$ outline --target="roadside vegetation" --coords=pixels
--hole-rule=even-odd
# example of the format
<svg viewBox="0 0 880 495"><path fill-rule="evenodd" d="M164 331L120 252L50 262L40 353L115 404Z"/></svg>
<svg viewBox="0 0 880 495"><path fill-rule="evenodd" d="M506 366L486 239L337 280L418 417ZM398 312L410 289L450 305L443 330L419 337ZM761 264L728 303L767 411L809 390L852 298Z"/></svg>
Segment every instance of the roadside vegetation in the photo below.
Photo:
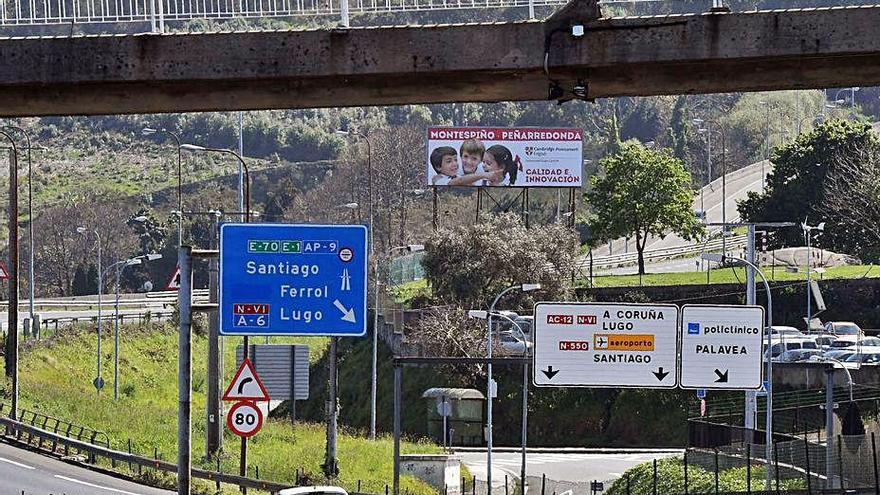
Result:
<svg viewBox="0 0 880 495"><path fill-rule="evenodd" d="M95 374L96 335L81 328L64 331L53 340L28 345L21 357L21 407L37 411L106 432L114 449L126 450L130 438L134 452L147 457L157 456L176 463L177 415L177 333L169 324L122 326L120 342L120 399L113 402L113 357L112 334L105 334L102 367L106 385L99 396L92 384ZM297 470L301 481L308 483L326 483L321 470L326 436L323 424L299 423L293 428L287 417L269 418L261 432L251 440L249 450L249 477L255 477L258 465L260 478L294 485ZM392 442L388 436L374 442L367 440L362 431L343 429L338 443L340 470L339 484L351 491L355 489L360 479L363 492L382 493L392 478ZM204 458L207 338L195 333L193 340L193 467L216 470L216 464ZM239 440L225 429L221 463L222 472L239 473ZM279 339L271 342L308 344L311 349L311 362L317 362L323 355L330 340L325 338ZM239 338L224 338L225 385L235 371L235 346L240 343ZM403 453L437 453L441 450L431 443L404 442ZM426 495L433 492L426 484L411 478L403 478L402 487L412 494ZM168 483L173 478L144 471L148 479ZM203 493L213 493L213 484L201 483ZM323 403L325 397L313 396L309 400ZM4 391L8 399L8 382ZM230 487L228 493L238 493Z"/></svg>
<svg viewBox="0 0 880 495"><path fill-rule="evenodd" d="M657 486L655 492L653 484L653 462L646 462L626 471L604 494L609 495L679 495L685 493L726 493L747 492L750 484L751 491L757 493L763 491L765 487L766 467L761 463L752 464L750 476L745 466L718 470L718 487L716 492L715 471L690 463L688 467L688 485L686 491L684 485L684 466L682 457L675 457L657 460ZM806 481L802 479L785 479L779 481L779 491L806 490Z"/></svg>

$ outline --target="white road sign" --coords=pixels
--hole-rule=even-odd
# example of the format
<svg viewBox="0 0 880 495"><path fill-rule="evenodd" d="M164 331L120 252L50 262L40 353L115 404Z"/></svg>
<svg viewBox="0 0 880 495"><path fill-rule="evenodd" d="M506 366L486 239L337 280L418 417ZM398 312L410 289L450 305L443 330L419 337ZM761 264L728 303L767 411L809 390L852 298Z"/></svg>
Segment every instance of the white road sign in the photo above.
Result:
<svg viewBox="0 0 880 495"><path fill-rule="evenodd" d="M534 332L535 339L533 377L536 386L676 388L677 372L678 307L672 305L650 305L615 303L562 303L542 302L535 305Z"/></svg>
<svg viewBox="0 0 880 495"><path fill-rule="evenodd" d="M693 389L734 389L757 390L762 386L763 367L762 348L764 321L764 310L761 306L687 305L682 307L681 330L681 361L679 382L682 388Z"/></svg>
<svg viewBox="0 0 880 495"><path fill-rule="evenodd" d="M234 434L241 437L248 438L254 435L262 428L263 422L263 415L260 409L255 403L247 401L241 401L233 405L229 410L227 414L227 426Z"/></svg>
<svg viewBox="0 0 880 495"><path fill-rule="evenodd" d="M269 401L270 397L265 387L257 373L252 363L249 359L244 359L232 380L226 389L222 397L223 401Z"/></svg>

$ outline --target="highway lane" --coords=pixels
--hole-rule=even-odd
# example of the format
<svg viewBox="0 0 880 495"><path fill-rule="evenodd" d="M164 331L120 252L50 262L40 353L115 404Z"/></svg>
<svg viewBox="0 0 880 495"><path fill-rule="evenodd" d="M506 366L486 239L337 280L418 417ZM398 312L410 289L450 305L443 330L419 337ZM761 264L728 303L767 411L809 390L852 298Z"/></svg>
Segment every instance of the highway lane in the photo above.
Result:
<svg viewBox="0 0 880 495"><path fill-rule="evenodd" d="M544 474L550 479L558 481L585 482L594 480L611 481L621 477L625 471L644 462L682 454L680 450L651 452L631 452L573 453L564 452L554 453L544 453L526 452L527 475L538 477ZM518 477L520 470L521 454L512 452L493 452L493 486L500 475L502 481L504 474ZM486 468L486 452L463 452L457 454L478 479L484 479Z"/></svg>
<svg viewBox="0 0 880 495"><path fill-rule="evenodd" d="M18 448L0 441L0 495L41 495L57 494L74 495L170 495L176 492L153 488L113 477L69 464L56 459L27 450Z"/></svg>

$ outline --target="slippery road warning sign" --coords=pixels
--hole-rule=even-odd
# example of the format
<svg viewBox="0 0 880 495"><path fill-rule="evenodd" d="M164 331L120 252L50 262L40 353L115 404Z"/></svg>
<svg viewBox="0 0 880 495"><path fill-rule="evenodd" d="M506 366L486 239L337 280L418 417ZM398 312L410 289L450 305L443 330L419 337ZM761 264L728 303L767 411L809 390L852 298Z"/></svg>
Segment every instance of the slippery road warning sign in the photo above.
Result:
<svg viewBox="0 0 880 495"><path fill-rule="evenodd" d="M238 369L233 379L225 391L222 398L225 401L266 401L270 400L267 390L257 374L253 365L249 359L245 358Z"/></svg>
<svg viewBox="0 0 880 495"><path fill-rule="evenodd" d="M762 387L764 310L761 306L686 305L682 307L681 330L681 358L680 383L682 388L693 389L733 389L758 390Z"/></svg>
<svg viewBox="0 0 880 495"><path fill-rule="evenodd" d="M678 308L673 305L655 305L596 303L560 303L542 302L535 305L534 328L535 339L533 377L536 386L675 388L677 384Z"/></svg>

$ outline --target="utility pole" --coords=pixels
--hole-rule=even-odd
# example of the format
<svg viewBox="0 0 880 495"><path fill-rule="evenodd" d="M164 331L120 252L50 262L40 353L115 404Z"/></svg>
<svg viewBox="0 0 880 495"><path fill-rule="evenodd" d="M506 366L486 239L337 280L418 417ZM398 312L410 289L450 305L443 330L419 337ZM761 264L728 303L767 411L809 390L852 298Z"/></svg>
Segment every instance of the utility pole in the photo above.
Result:
<svg viewBox="0 0 880 495"><path fill-rule="evenodd" d="M756 427L757 419L757 391L746 391L745 396L745 410L744 425L749 443L753 442L753 434ZM747 265L746 271L747 283L747 305L756 305L756 299L755 272L751 265ZM747 249L747 261L752 264L756 263L755 228L754 224L748 224Z"/></svg>
<svg viewBox="0 0 880 495"><path fill-rule="evenodd" d="M192 274L192 248L187 245L178 249L178 263L180 271L180 283L178 295L179 305L179 332L178 385L179 404L178 413L178 442L177 483L178 495L189 495L191 491L191 353Z"/></svg>
<svg viewBox="0 0 880 495"><path fill-rule="evenodd" d="M0 131L12 144L12 148L9 152L9 261L10 277L9 281L8 332L6 346L6 373L11 379L11 385L12 391L10 418L14 420L17 418L19 391L18 368L18 312L19 268L18 211L18 200L17 149L15 143L9 135Z"/></svg>
<svg viewBox="0 0 880 495"><path fill-rule="evenodd" d="M206 444L206 457L210 459L218 453L222 445L222 416L220 396L221 392L221 382L220 378L221 370L219 364L220 358L219 311L210 313L209 320L208 354L206 415L207 419ZM218 304L218 258L210 258L209 263L209 303ZM216 242L219 226L219 211L214 214L213 230L211 238L211 249L216 249Z"/></svg>
<svg viewBox="0 0 880 495"><path fill-rule="evenodd" d="M337 417L338 413L337 400L337 357L338 337L331 337L329 360L328 366L329 370L328 386L329 396L327 404L327 440L326 445L325 460L323 468L325 476L330 479L336 478L338 474L337 457Z"/></svg>

